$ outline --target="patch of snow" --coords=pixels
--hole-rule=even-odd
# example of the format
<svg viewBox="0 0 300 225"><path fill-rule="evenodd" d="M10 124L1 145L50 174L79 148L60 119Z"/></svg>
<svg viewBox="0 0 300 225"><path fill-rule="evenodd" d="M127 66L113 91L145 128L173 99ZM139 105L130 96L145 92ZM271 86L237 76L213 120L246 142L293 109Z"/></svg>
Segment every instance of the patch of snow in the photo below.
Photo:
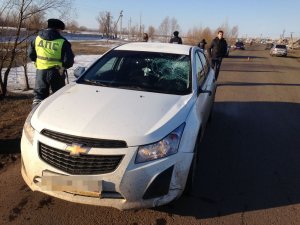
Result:
<svg viewBox="0 0 300 225"><path fill-rule="evenodd" d="M25 87L25 83L24 68L22 67L13 67L10 72L9 76L8 77L8 83L7 87L8 91L15 92L33 93L32 92L32 90L24 92L23 90ZM81 66L82 67L88 67L100 57L102 56L100 55L76 55L74 61L75 61L73 67L69 68L68 70L69 82L75 81L76 79L74 76L74 71L77 67ZM31 62L27 64L27 69L29 84L30 88L34 88L35 85L36 69L33 62ZM5 70L5 67L2 72L2 78L3 78Z"/></svg>

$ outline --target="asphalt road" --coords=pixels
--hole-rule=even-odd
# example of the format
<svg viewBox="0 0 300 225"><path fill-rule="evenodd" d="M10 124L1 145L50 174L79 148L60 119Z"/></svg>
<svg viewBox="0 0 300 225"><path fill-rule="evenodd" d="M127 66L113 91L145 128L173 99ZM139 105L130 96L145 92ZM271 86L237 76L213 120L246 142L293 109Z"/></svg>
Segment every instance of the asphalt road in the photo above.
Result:
<svg viewBox="0 0 300 225"><path fill-rule="evenodd" d="M149 224L158 225L173 224L188 225L192 224L265 225L296 225L300 223L300 57L270 57L267 51L255 46L248 50L230 52L230 57L224 59L218 82L218 86L212 121L207 128L201 148L201 155L196 196L184 196L172 204L152 209L121 211L111 208L91 206L72 203L61 200L39 193L30 191L23 181L20 174L20 159L0 173L0 224L39 224L43 225L50 224L78 225L83 224L121 224L140 225Z"/></svg>

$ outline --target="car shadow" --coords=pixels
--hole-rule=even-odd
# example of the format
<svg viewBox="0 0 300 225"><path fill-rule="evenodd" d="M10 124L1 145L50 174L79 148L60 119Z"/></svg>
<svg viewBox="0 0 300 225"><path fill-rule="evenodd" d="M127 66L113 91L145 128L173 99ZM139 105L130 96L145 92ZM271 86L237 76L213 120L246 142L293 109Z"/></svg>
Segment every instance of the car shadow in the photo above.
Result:
<svg viewBox="0 0 300 225"><path fill-rule="evenodd" d="M297 66L283 65L273 65L271 66L266 64L258 63L250 59L251 60L240 61L236 62L232 61L222 64L220 71L233 72L248 72L246 73L253 72L259 72L266 73L270 72L275 73L283 73L286 71L299 71L299 69Z"/></svg>
<svg viewBox="0 0 300 225"><path fill-rule="evenodd" d="M251 55L247 56L237 55L230 55L225 58L241 59L246 59L250 58L251 59L266 58L267 57L255 56Z"/></svg>
<svg viewBox="0 0 300 225"><path fill-rule="evenodd" d="M298 61L300 58L300 57L296 56L293 56L287 55L285 58L297 59Z"/></svg>
<svg viewBox="0 0 300 225"><path fill-rule="evenodd" d="M15 138L17 139L0 139L0 155L5 154L11 154L20 153L20 138Z"/></svg>
<svg viewBox="0 0 300 225"><path fill-rule="evenodd" d="M297 86L295 87L300 86L300 83L296 84L298 83L255 83L247 82L249 83L245 82L218 82L217 86L219 87L226 86L293 86L291 87L295 86Z"/></svg>
<svg viewBox="0 0 300 225"><path fill-rule="evenodd" d="M269 70L229 70L223 69L220 71L235 72L247 72L247 73L251 72L256 73L256 72L269 73L273 73L275 72L280 73L279 71L275 71L271 70L273 71Z"/></svg>
<svg viewBox="0 0 300 225"><path fill-rule="evenodd" d="M224 63L221 68L220 71L231 72L244 72L248 73L251 72L255 73L259 72L266 73L272 73L276 72L277 73L281 73L275 66L272 68L270 68L264 64L260 64L252 61L252 59L249 60L251 61L246 60L244 61L240 61L237 63L232 61Z"/></svg>
<svg viewBox="0 0 300 225"><path fill-rule="evenodd" d="M249 211L260 210L300 203L300 168L299 164L300 158L300 137L300 104L272 102L216 102L214 107L213 118L206 130L201 146L202 147L197 182L195 186L195 192L193 196L183 196L171 204L154 209L168 213L199 218L208 218Z"/></svg>

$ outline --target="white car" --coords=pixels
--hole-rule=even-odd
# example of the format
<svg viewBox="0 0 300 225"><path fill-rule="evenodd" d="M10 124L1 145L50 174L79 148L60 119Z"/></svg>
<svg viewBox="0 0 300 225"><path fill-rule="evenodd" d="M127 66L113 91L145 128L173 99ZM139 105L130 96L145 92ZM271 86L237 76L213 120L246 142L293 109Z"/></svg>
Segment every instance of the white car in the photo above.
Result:
<svg viewBox="0 0 300 225"><path fill-rule="evenodd" d="M276 55L274 56L287 56L287 46L282 44L274 44L272 48L270 50L270 55L272 56Z"/></svg>
<svg viewBox="0 0 300 225"><path fill-rule="evenodd" d="M134 208L153 207L167 203L181 196L185 189L189 191L193 184L198 156L198 147L212 109L216 88L214 70L210 68L206 57L198 47L165 43L144 43L130 43L119 46L107 52L90 67L74 82L61 89L46 99L30 113L25 123L21 143L22 167L22 176L29 187L34 191L39 191L69 201L88 204L114 207L122 210ZM76 69L78 75L84 70Z"/></svg>

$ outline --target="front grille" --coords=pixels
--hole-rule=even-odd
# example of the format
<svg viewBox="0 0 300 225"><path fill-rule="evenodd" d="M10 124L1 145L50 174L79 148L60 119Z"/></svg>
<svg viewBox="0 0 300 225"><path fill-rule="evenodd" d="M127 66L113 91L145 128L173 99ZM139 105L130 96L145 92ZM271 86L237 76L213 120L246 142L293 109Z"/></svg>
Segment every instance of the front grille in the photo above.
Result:
<svg viewBox="0 0 300 225"><path fill-rule="evenodd" d="M39 142L39 155L42 160L54 167L70 174L75 175L86 175L101 174L108 173L113 171L117 168L121 161L124 155L97 155L81 154L77 156L71 156L69 152L61 150L51 147Z"/></svg>
<svg viewBox="0 0 300 225"><path fill-rule="evenodd" d="M64 143L71 144L75 143L84 145L86 147L105 148L126 148L128 144L124 141L120 140L115 140L99 139L82 137L65 134L60 133L51 131L49 130L42 130L41 134L50 138Z"/></svg>

